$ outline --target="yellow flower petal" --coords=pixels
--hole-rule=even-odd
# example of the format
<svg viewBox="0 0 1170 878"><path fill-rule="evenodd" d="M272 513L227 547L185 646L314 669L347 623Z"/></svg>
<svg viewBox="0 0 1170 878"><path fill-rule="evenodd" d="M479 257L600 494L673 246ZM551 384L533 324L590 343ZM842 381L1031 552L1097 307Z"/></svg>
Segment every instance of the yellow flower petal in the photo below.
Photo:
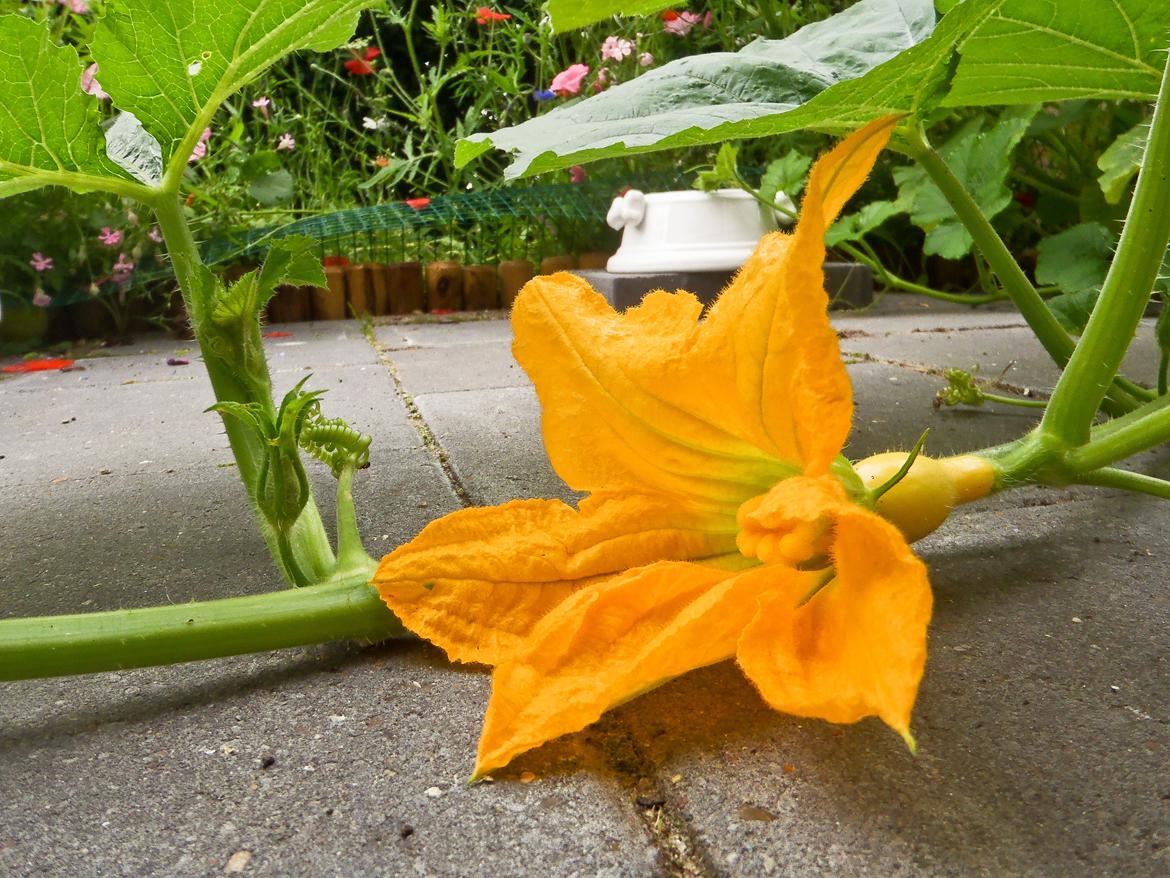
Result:
<svg viewBox="0 0 1170 878"><path fill-rule="evenodd" d="M817 161L812 170L793 236L768 235L710 311L698 357L725 365L711 380L723 389L712 396L714 406L730 396L738 400L744 412L755 418L750 427L751 440L777 457L800 462L807 474L818 475L826 471L848 436L852 415L852 390L827 313L828 300L824 290L824 234L841 208L865 179L889 137L898 117L881 118L854 133Z"/></svg>
<svg viewBox="0 0 1170 878"><path fill-rule="evenodd" d="M372 581L387 604L411 631L441 646L452 660L496 664L514 650L538 620L585 582L659 560L714 557L734 551L735 519L692 510L675 499L642 495L596 495L580 502L579 511L557 500L518 500L496 507L461 510L429 524L415 539L384 557Z"/></svg>
<svg viewBox="0 0 1170 878"><path fill-rule="evenodd" d="M604 711L687 671L723 660L732 656L741 630L755 612L757 593L777 578L785 581L803 576L780 568L757 568L737 575L693 564L660 562L584 588L560 604L537 625L522 647L494 670L492 694L479 747L476 777L507 764L518 754L564 734L577 731L597 720Z"/></svg>
<svg viewBox="0 0 1170 878"><path fill-rule="evenodd" d="M535 384L541 404L545 446L555 470L573 489L678 493L701 502L733 506L799 469L793 463L777 460L754 444L737 422L737 400L722 392L718 376L709 373L720 366L697 358L691 353L703 330L697 323L702 306L690 293L651 293L640 305L619 315L583 280L569 273L533 279L513 305L514 353Z"/></svg>
<svg viewBox="0 0 1170 878"><path fill-rule="evenodd" d="M736 505L799 471L824 473L845 442L852 413L851 389L828 318L823 287L824 229L863 179L885 143L893 122L885 119L854 134L817 163L795 235L768 235L700 326L701 304L689 293L653 292L637 307L619 315L580 278L566 273L533 280L513 305L514 354L533 380L542 404L545 444L554 468L571 487L582 491L621 490L677 493L703 502Z"/></svg>
<svg viewBox="0 0 1170 878"><path fill-rule="evenodd" d="M837 577L802 606L797 606L804 595L799 588L768 594L759 602L759 612L745 629L737 650L737 661L771 706L788 713L847 724L876 714L914 746L909 732L910 716L926 659L926 636L932 602L925 566L916 558L895 526L857 507L837 515L834 556Z"/></svg>

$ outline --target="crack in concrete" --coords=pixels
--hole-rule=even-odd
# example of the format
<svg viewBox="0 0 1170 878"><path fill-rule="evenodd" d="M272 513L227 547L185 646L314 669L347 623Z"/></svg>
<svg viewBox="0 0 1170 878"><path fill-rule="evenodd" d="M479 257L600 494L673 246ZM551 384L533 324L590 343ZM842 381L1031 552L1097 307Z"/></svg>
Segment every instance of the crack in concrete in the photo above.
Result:
<svg viewBox="0 0 1170 878"><path fill-rule="evenodd" d="M412 396L407 391L395 364L387 348L378 341L373 331L373 323L362 325L364 336L377 355L379 362L389 373L397 394L406 409L408 419L419 436L424 448L434 459L453 493L464 508L476 505L469 492L450 460L450 456L421 413Z"/></svg>
<svg viewBox="0 0 1170 878"><path fill-rule="evenodd" d="M720 878L721 874L712 862L705 848L677 806L670 801L670 797L660 781L656 780L661 768L645 752L630 729L620 720L604 722L608 726L601 734L600 748L609 768L620 782L627 786L638 816L660 856L661 875L665 878Z"/></svg>

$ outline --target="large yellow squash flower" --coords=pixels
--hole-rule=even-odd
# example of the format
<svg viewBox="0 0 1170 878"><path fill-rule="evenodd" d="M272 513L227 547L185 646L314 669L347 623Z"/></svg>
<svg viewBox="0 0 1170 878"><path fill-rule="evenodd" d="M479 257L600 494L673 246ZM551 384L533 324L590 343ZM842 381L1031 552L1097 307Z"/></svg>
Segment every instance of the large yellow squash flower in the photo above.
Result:
<svg viewBox="0 0 1170 878"><path fill-rule="evenodd" d="M373 581L406 627L443 648L451 659L494 666L492 694L479 747L476 776L505 765L517 754L594 722L609 708L687 671L733 657L770 705L784 712L845 723L876 714L910 743L910 714L924 666L931 597L926 571L907 544L940 524L952 505L988 493L993 473L978 458L918 459L908 478L874 506L870 489L892 475L906 455L880 456L854 470L841 455L852 417L852 391L827 314L822 271L825 230L869 172L897 119L874 121L838 145L813 167L795 232L769 235L700 323L701 303L689 293L651 292L639 306L619 315L581 279L568 273L538 278L527 285L514 304L515 356L533 380L542 406L544 440L553 467L571 488L589 494L574 508L556 500L522 500L448 514L383 559Z"/></svg>

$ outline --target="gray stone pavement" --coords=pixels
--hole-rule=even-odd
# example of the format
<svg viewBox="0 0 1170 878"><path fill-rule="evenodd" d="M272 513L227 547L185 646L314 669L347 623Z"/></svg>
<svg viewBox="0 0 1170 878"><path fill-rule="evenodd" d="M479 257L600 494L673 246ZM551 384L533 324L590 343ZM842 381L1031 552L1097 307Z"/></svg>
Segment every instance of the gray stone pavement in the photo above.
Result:
<svg viewBox="0 0 1170 878"><path fill-rule="evenodd" d="M622 706L593 727L525 755L488 785L466 786L490 681L484 672L451 665L421 642L300 649L166 668L0 685L0 875L543 876L756 875L1159 876L1170 874L1170 536L1159 501L1088 489L1036 489L971 506L920 545L937 595L930 659L915 716L917 758L876 720L842 728L772 713L729 662L684 677ZM250 520L217 417L200 413L212 399L201 365L165 366L188 343L152 338L81 363L83 370L0 380L0 616L102 609L262 592L279 586ZM282 392L310 370L328 393L323 406L375 435L372 468L359 474L355 492L369 550L383 554L462 502L491 503L526 496L573 497L550 469L540 442L535 394L510 355L506 321L379 326L372 347L353 322L292 325L269 343L275 382ZM974 365L1015 385L1048 390L1055 375L1014 314L922 308L920 300L888 298L877 310L836 317L858 398L851 456L910 445L928 425L934 454L1008 441L1035 422L1023 409L932 410L938 368ZM328 476L314 465L312 475L326 520L333 514ZM1170 456L1156 451L1142 459L1147 470L1170 475ZM1153 367L1134 358L1130 371L1143 378Z"/></svg>

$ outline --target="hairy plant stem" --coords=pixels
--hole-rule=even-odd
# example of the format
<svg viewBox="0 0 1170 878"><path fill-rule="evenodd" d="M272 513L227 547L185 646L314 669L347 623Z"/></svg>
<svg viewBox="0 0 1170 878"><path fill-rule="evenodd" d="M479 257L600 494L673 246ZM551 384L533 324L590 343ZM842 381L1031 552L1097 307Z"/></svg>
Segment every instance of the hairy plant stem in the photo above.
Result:
<svg viewBox="0 0 1170 878"><path fill-rule="evenodd" d="M948 201L999 279L1007 296L1011 299L1052 359L1063 368L1073 354L1075 345L1018 264L977 203L942 158L930 145L923 130L917 126L908 126L904 136L907 154L919 162ZM1116 382L1101 406L1109 415L1120 415L1135 408L1148 397L1144 392L1136 395L1132 392L1134 385L1124 388Z"/></svg>
<svg viewBox="0 0 1170 878"><path fill-rule="evenodd" d="M1088 441L1095 414L1121 364L1138 327L1170 241L1170 212L1165 208L1170 195L1170 59L1165 67L1141 168L1121 238L1095 307L1075 350L1057 384L1040 427L1073 448Z"/></svg>
<svg viewBox="0 0 1170 878"><path fill-rule="evenodd" d="M260 404L271 416L275 413L269 376L264 362L258 322L254 329L252 343L255 350L250 358L243 350L225 350L217 338L213 341L210 330L210 312L214 287L208 285L209 274L201 262L196 244L183 214L177 194L163 191L152 202L211 382L216 400ZM311 495L297 520L282 538L256 508L258 524L276 562L287 581L295 585L319 581L332 574L336 565L332 550L317 507ZM258 472L267 452L260 437L237 419L226 418L224 425L244 486L253 502Z"/></svg>
<svg viewBox="0 0 1170 878"><path fill-rule="evenodd" d="M201 602L83 614L0 620L0 680L17 680L164 665L337 640L378 641L406 633L369 583L372 567L311 586L272 593Z"/></svg>

